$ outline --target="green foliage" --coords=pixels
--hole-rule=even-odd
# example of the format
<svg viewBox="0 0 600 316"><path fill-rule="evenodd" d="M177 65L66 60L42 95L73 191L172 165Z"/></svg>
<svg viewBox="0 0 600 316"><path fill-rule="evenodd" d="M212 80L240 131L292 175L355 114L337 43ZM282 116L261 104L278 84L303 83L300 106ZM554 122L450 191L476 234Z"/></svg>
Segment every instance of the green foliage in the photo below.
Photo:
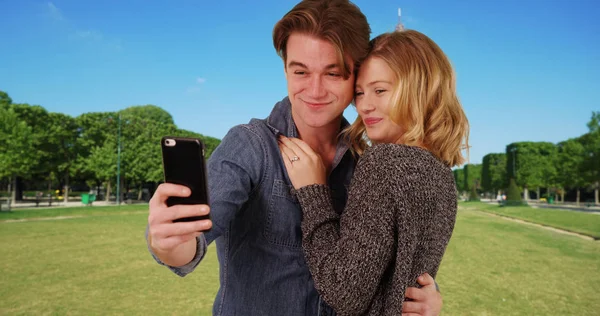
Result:
<svg viewBox="0 0 600 316"><path fill-rule="evenodd" d="M480 199L475 186L472 186L470 191L468 200L471 201L480 201Z"/></svg>
<svg viewBox="0 0 600 316"><path fill-rule="evenodd" d="M481 174L482 164L467 164L464 168L464 186L463 191L472 191L472 189L479 190L481 185Z"/></svg>
<svg viewBox="0 0 600 316"><path fill-rule="evenodd" d="M174 133L178 130L173 122L172 117L165 111L155 106L148 105L146 106L136 106L127 108L120 112L121 117L122 133L121 143L122 145L122 168L125 172L124 177L128 179L130 184L140 186L146 182L158 182L163 179L162 168L162 159L160 141L163 136Z"/></svg>
<svg viewBox="0 0 600 316"><path fill-rule="evenodd" d="M463 192L464 190L465 184L464 169L455 169L453 171L456 187L458 192Z"/></svg>
<svg viewBox="0 0 600 316"><path fill-rule="evenodd" d="M31 130L30 138L33 146L33 151L36 157L36 159L31 167L31 173L26 175L18 174L20 176L41 176L45 178L49 177L52 170L51 162L54 149L49 141L50 135L48 132L51 128L51 124L48 113L44 108L38 105L20 104L13 103L9 106L17 115L19 119L24 122Z"/></svg>
<svg viewBox="0 0 600 316"><path fill-rule="evenodd" d="M107 141L101 146L97 146L92 149L89 156L85 158L84 164L85 168L84 170L93 175L93 178L101 183L106 182L112 182L117 173L117 161L116 142L112 141Z"/></svg>
<svg viewBox="0 0 600 316"><path fill-rule="evenodd" d="M498 190L506 188L507 184L506 167L506 154L502 153L492 153L483 157L481 176L481 186L484 191L494 193Z"/></svg>
<svg viewBox="0 0 600 316"><path fill-rule="evenodd" d="M25 122L20 119L13 109L0 107L0 148L3 148L0 151L0 178L11 178L18 175L29 175L34 171L34 167L37 163L37 156L34 148L33 137L33 133L31 127Z"/></svg>
<svg viewBox="0 0 600 316"><path fill-rule="evenodd" d="M587 124L587 128L588 127L590 133L594 133L600 131L600 111L596 112L595 111L591 113L593 114L592 115L590 120Z"/></svg>
<svg viewBox="0 0 600 316"><path fill-rule="evenodd" d="M521 142L509 144L506 149L507 161L507 176L512 178L514 174L519 186L528 188L549 187L556 185L555 181L557 172L555 160L557 155L557 146L548 142Z"/></svg>
<svg viewBox="0 0 600 316"><path fill-rule="evenodd" d="M584 186L584 179L583 175L585 172L583 165L585 157L585 149L581 139L577 138L561 142L558 145L558 156L556 160L556 164L557 176L556 181L559 186L565 188L578 188Z"/></svg>
<svg viewBox="0 0 600 316"><path fill-rule="evenodd" d="M77 147L78 127L75 119L67 115L60 113L49 113L49 128L47 131L47 142L53 150L47 154L50 158L50 169L53 173L62 175L65 183L68 185L70 177L77 171L73 168L76 162L78 149Z"/></svg>
<svg viewBox="0 0 600 316"><path fill-rule="evenodd" d="M4 108L6 109L11 103L12 105L12 100L9 95L5 92L4 91L0 91L0 107Z"/></svg>
<svg viewBox="0 0 600 316"><path fill-rule="evenodd" d="M515 180L514 179L510 179L509 184L507 191L507 198L505 202L505 205L509 206L522 205L524 204L521 197L521 190L517 185Z"/></svg>
<svg viewBox="0 0 600 316"><path fill-rule="evenodd" d="M15 104L5 92L0 91L0 148L0 179L19 177L33 182L48 181L68 185L73 179L93 185L100 184L115 184L117 176L117 156L119 143L121 147L121 182L126 183L127 187L141 187L144 183L161 181L163 177L160 139L167 135L187 135L202 138L206 145L206 157L210 156L221 140L177 128L171 115L159 107L154 105L132 106L117 112L105 112L85 113L75 118L61 113L49 113L43 107L24 104ZM119 139L119 128L121 135Z"/></svg>
<svg viewBox="0 0 600 316"><path fill-rule="evenodd" d="M589 132L583 135L580 139L584 149L582 168L585 171L582 173L584 184L596 190L600 189L600 112L593 112L591 120L588 124Z"/></svg>

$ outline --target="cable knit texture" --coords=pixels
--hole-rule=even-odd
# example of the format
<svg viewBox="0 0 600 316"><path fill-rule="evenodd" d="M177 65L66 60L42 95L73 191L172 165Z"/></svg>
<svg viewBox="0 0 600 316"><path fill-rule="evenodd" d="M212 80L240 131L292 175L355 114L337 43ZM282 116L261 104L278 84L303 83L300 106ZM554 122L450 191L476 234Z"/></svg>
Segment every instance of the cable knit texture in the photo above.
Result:
<svg viewBox="0 0 600 316"><path fill-rule="evenodd" d="M339 215L332 206L330 192L326 185L310 185L295 191L303 210L302 232L304 252L317 289L327 303L333 307L339 315L400 315L406 287L417 286L416 278L426 271L435 278L444 253L453 231L456 216L457 202L454 178L450 168L424 149L396 144L381 144L368 148L359 161L349 189L349 198L343 214Z"/></svg>

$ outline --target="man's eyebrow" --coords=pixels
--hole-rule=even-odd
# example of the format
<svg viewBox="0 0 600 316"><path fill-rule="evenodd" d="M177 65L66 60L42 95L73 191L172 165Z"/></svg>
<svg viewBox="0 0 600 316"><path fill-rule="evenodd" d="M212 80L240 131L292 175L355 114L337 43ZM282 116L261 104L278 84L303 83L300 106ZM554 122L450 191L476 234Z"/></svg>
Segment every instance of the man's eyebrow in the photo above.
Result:
<svg viewBox="0 0 600 316"><path fill-rule="evenodd" d="M295 61L291 61L288 63L288 67L292 67L295 66L303 68L308 68L305 64Z"/></svg>
<svg viewBox="0 0 600 316"><path fill-rule="evenodd" d="M300 62L296 61L291 61L288 63L288 67L293 67L295 66L308 69L308 67L304 64ZM328 70L341 67L337 64L330 64L326 66L325 69Z"/></svg>

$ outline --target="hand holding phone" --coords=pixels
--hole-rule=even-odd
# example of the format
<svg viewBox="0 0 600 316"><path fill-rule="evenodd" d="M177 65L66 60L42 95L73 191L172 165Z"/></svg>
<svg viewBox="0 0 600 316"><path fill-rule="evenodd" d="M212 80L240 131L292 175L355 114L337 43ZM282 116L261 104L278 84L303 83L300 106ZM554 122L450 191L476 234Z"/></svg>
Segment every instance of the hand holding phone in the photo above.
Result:
<svg viewBox="0 0 600 316"><path fill-rule="evenodd" d="M164 137L161 142L165 183L160 184L149 203L148 227L148 243L153 252L166 264L172 266L181 266L186 264L194 258L196 251L196 237L202 233L210 230L212 226L210 215L205 163L203 152L204 148L200 139L186 138Z"/></svg>
<svg viewBox="0 0 600 316"><path fill-rule="evenodd" d="M163 263L172 266L182 266L190 262L195 257L197 244L196 238L203 232L210 230L212 226L212 221L208 219L193 221L183 221L175 222L176 219L192 217L209 218L210 209L208 205L176 205L168 207L166 202L169 198L176 197L186 198L190 196L190 189L184 186L170 183L162 183L158 187L149 203L148 228L148 244L154 254L158 256Z"/></svg>

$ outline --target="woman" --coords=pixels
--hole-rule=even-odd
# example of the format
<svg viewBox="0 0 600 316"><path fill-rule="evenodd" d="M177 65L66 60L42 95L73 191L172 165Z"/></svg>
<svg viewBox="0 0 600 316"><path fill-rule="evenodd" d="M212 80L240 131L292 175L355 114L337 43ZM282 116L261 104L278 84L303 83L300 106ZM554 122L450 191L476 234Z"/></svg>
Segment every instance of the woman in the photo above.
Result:
<svg viewBox="0 0 600 316"><path fill-rule="evenodd" d="M383 34L372 40L369 55L361 66L357 77L355 103L359 118L341 135L349 141L355 153L361 155L349 189L349 198L342 216L336 213L331 204L330 192L326 182L326 171L320 158L302 140L280 137L280 148L290 178L303 211L303 248L317 289L327 303L341 315L389 315L401 313L406 287L417 286L416 277L426 272L435 277L455 224L457 201L455 185L451 168L464 162L461 152L467 146L468 122L455 91L455 76L449 60L438 46L426 36L416 31L409 30ZM371 146L365 143L365 132Z"/></svg>

